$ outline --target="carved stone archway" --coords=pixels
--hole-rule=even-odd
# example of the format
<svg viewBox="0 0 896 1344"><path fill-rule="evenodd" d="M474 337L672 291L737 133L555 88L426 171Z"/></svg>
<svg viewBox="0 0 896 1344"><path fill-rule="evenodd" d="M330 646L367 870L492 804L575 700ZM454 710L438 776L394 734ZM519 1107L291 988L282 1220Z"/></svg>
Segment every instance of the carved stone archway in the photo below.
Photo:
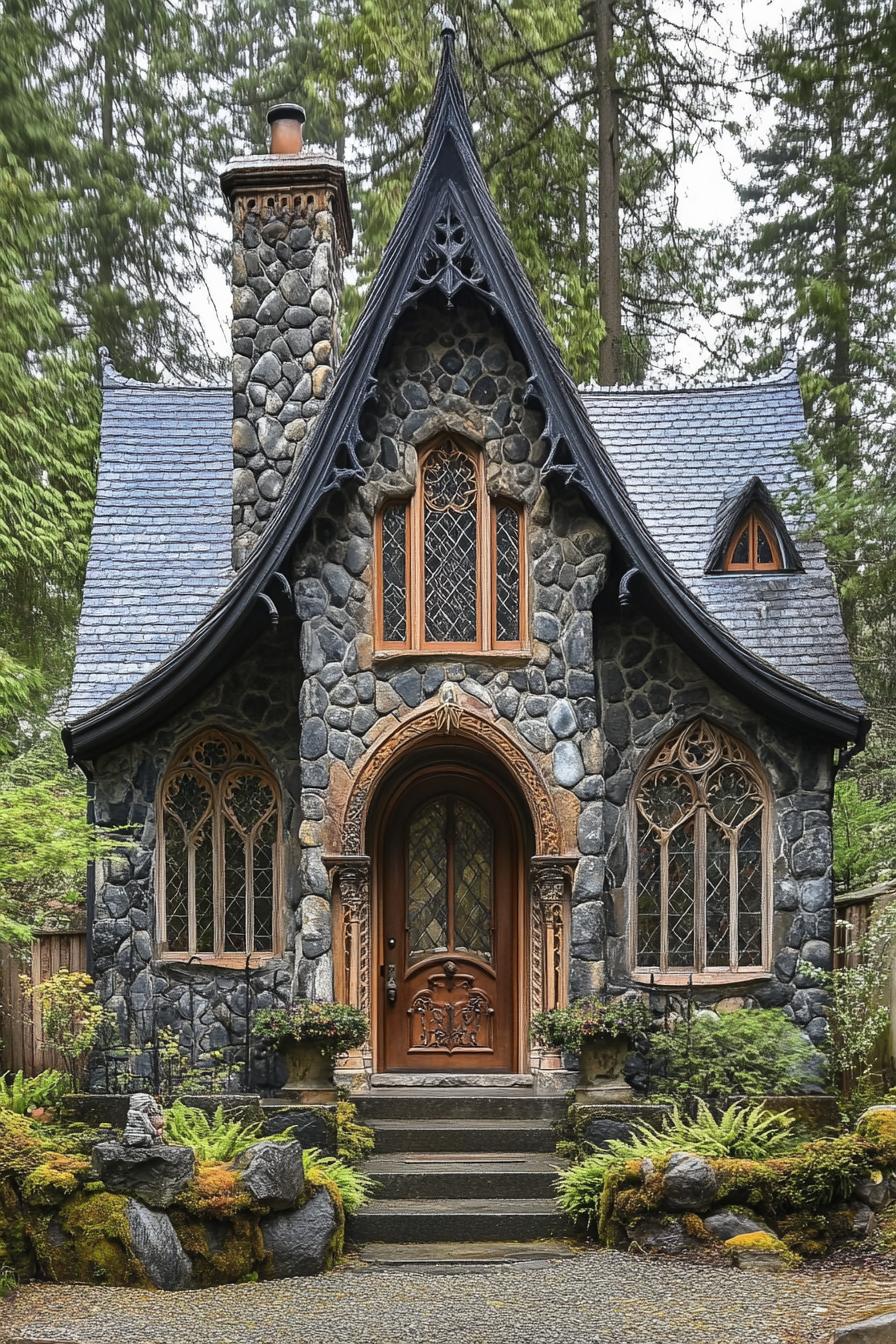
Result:
<svg viewBox="0 0 896 1344"><path fill-rule="evenodd" d="M566 1003L569 959L570 881L577 857L561 854L561 828L551 794L538 767L513 735L468 696L461 701L457 687L446 682L438 699L409 715L373 745L357 769L344 808L340 830L341 852L324 857L332 879L334 914L334 966L337 996L357 1006L371 1018L374 1012L373 920L371 908L371 856L365 852L367 817L379 788L402 759L443 735L476 748L480 754L496 758L513 780L530 818L535 851L529 862L525 928L527 1024L534 1013ZM348 1068L370 1070L371 1059L369 1048L348 1060ZM541 1051L533 1050L529 1061L534 1069L548 1064Z"/></svg>

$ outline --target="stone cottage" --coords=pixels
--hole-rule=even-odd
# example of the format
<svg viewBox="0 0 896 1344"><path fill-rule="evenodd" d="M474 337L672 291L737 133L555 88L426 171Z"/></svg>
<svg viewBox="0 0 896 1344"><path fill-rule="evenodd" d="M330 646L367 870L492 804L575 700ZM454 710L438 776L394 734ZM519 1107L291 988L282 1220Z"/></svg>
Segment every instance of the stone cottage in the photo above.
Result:
<svg viewBox="0 0 896 1344"><path fill-rule="evenodd" d="M546 1063L528 1041L532 1013L582 995L642 987L783 1008L817 1041L823 1029L818 995L799 974L799 960L829 966L832 934L831 801L836 764L862 744L866 728L831 576L807 515L809 484L795 453L805 425L794 368L752 383L672 391L575 387L492 204L477 155L448 29L420 169L344 357L339 356L340 294L353 234L344 168L329 155L302 149L301 108L273 108L271 153L232 160L220 178L233 218L233 388L133 383L105 364L99 487L65 743L86 777L96 822L124 827L134 842L98 866L91 885L92 964L100 995L133 1043L165 1024L194 1052L243 1048L254 1008L303 996L354 1002L371 1015L371 1043L348 1063L373 1073L530 1075Z"/></svg>

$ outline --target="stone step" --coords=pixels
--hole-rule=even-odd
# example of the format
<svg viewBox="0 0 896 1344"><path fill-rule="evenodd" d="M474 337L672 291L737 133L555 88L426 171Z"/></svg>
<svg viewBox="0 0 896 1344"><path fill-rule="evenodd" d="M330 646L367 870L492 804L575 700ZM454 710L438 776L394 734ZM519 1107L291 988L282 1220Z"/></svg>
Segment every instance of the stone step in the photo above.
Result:
<svg viewBox="0 0 896 1344"><path fill-rule="evenodd" d="M580 1248L565 1241L551 1239L545 1240L510 1241L504 1240L485 1241L402 1243L370 1241L357 1249L357 1257L349 1260L347 1269L358 1272L374 1271L384 1266L408 1268L422 1272L444 1273L465 1272L497 1265L541 1267L546 1261L572 1257L580 1253Z"/></svg>
<svg viewBox="0 0 896 1344"><path fill-rule="evenodd" d="M468 1073L440 1073L434 1071L423 1073L373 1073L369 1080L371 1088L405 1088L410 1089L439 1087L445 1089L468 1088L513 1088L524 1091L534 1089L534 1078L532 1074ZM558 1082L558 1091L563 1091L563 1083Z"/></svg>
<svg viewBox="0 0 896 1344"><path fill-rule="evenodd" d="M493 1199L551 1199L558 1172L564 1165L559 1158L538 1154L514 1154L435 1153L424 1155L398 1153L393 1155L374 1156L364 1164L363 1171L377 1182L376 1194L377 1200Z"/></svg>
<svg viewBox="0 0 896 1344"><path fill-rule="evenodd" d="M552 1199L483 1199L427 1200L374 1200L349 1220L348 1233L351 1243L364 1245L370 1242L410 1243L503 1240L510 1241L543 1240L572 1234L571 1224L557 1209Z"/></svg>
<svg viewBox="0 0 896 1344"><path fill-rule="evenodd" d="M525 1093L522 1089L504 1088L460 1088L456 1089L424 1088L415 1089L385 1088L354 1096L360 1121L370 1123L380 1119L412 1120L425 1119L516 1119L521 1120L538 1119L559 1120L565 1115L568 1103L562 1095Z"/></svg>
<svg viewBox="0 0 896 1344"><path fill-rule="evenodd" d="M375 1135L375 1150L378 1154L415 1153L501 1153L510 1151L516 1153L546 1153L555 1151L556 1136L548 1119L500 1119L484 1120L446 1119L416 1120L378 1119L371 1122Z"/></svg>

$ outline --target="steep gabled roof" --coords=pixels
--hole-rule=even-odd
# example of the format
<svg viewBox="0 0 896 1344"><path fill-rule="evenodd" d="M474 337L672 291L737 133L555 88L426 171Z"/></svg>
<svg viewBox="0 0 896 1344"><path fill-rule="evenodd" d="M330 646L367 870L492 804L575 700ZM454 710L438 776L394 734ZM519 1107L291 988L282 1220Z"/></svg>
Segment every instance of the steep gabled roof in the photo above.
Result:
<svg viewBox="0 0 896 1344"><path fill-rule="evenodd" d="M503 318L515 337L529 369L528 399L542 408L550 451L544 470L575 482L589 499L637 576L635 590L711 677L766 712L839 742L857 739L864 731L861 712L833 701L779 671L736 641L683 582L647 529L593 425L545 325L538 304L500 222L482 173L454 60L454 32L449 26L443 33L443 52L421 165L324 408L274 516L248 560L211 612L167 659L122 695L66 726L70 754L85 761L147 729L201 689L246 642L286 585L281 573L292 547L324 495L345 481L363 475L355 454L361 412L374 392L377 361L398 316L427 290L437 288L449 297L466 285Z"/></svg>

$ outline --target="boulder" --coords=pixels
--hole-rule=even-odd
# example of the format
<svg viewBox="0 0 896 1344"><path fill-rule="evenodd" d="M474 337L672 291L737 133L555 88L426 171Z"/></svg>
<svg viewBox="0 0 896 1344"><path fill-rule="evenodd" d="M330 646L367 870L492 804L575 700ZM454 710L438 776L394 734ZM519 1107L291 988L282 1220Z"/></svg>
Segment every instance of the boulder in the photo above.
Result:
<svg viewBox="0 0 896 1344"><path fill-rule="evenodd" d="M714 1238L720 1241L727 1241L732 1238L751 1233L760 1232L772 1235L767 1225L751 1217L728 1208L721 1208L704 1217L704 1225Z"/></svg>
<svg viewBox="0 0 896 1344"><path fill-rule="evenodd" d="M304 1188L304 1175L302 1157L302 1144L297 1141L283 1143L261 1141L245 1151L237 1161L240 1182L256 1202L271 1211L294 1208Z"/></svg>
<svg viewBox="0 0 896 1344"><path fill-rule="evenodd" d="M717 1179L715 1173L707 1160L691 1154L679 1152L670 1155L663 1175L662 1192L663 1202L668 1209L700 1212L710 1207L717 1195Z"/></svg>
<svg viewBox="0 0 896 1344"><path fill-rule="evenodd" d="M195 1158L192 1148L161 1145L151 1148L130 1148L116 1141L108 1141L96 1145L93 1150L92 1161L95 1171L110 1192L130 1195L155 1208L167 1208L194 1176Z"/></svg>
<svg viewBox="0 0 896 1344"><path fill-rule="evenodd" d="M630 1242L643 1251L652 1251L667 1254L678 1254L698 1248L700 1244L695 1238L689 1235L677 1220L671 1220L667 1223L657 1220L645 1220L631 1226L628 1230Z"/></svg>
<svg viewBox="0 0 896 1344"><path fill-rule="evenodd" d="M289 1127L293 1130L295 1138L301 1141L302 1147L317 1147L323 1155L332 1156L336 1154L336 1109L334 1105L308 1106L266 1106L264 1113L263 1131L265 1135L281 1133Z"/></svg>
<svg viewBox="0 0 896 1344"><path fill-rule="evenodd" d="M759 1232L741 1235L728 1239L725 1244L733 1263L737 1268L767 1272L784 1272L798 1263L799 1257L789 1250L785 1244L772 1234Z"/></svg>
<svg viewBox="0 0 896 1344"><path fill-rule="evenodd" d="M127 1202L126 1213L130 1234L132 1252L142 1265L148 1277L156 1287L167 1290L175 1290L187 1287L191 1278L191 1262L182 1247L170 1219L166 1213L152 1210L132 1199Z"/></svg>
<svg viewBox="0 0 896 1344"><path fill-rule="evenodd" d="M890 1201L890 1183L880 1171L873 1171L868 1178L855 1183L852 1190L853 1198L865 1204L876 1213Z"/></svg>
<svg viewBox="0 0 896 1344"><path fill-rule="evenodd" d="M261 1227L265 1249L271 1254L273 1278L286 1278L320 1273L325 1267L333 1239L338 1227L337 1213L331 1197L325 1190L319 1190L302 1208L273 1215L262 1220Z"/></svg>
<svg viewBox="0 0 896 1344"><path fill-rule="evenodd" d="M884 1313L849 1324L835 1331L834 1336L834 1344L896 1344L896 1311Z"/></svg>

